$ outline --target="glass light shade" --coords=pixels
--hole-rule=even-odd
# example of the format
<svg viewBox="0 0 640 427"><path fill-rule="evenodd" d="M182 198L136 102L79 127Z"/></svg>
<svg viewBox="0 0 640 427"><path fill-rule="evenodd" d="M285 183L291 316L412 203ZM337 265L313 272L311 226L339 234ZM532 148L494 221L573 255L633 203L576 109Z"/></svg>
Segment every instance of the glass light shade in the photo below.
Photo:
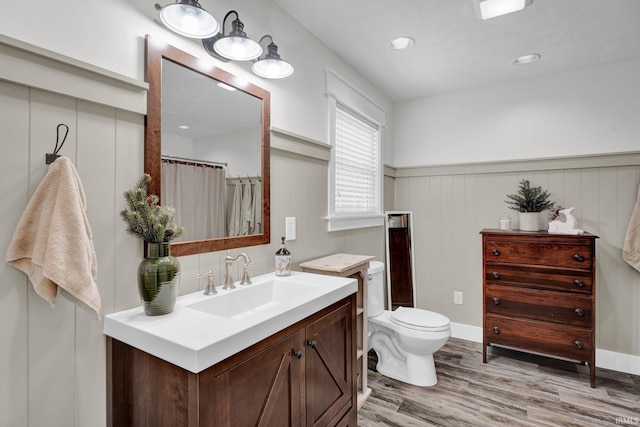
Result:
<svg viewBox="0 0 640 427"><path fill-rule="evenodd" d="M180 2L168 5L162 8L160 12L160 18L164 25L176 33L186 37L202 39L211 37L217 34L219 30L219 24L215 18L205 10L201 8L198 2L193 0L181 0Z"/></svg>
<svg viewBox="0 0 640 427"><path fill-rule="evenodd" d="M294 69L292 65L284 60L271 58L264 58L254 63L251 70L257 75L262 77L275 79L282 78L289 76L293 73Z"/></svg>
<svg viewBox="0 0 640 427"><path fill-rule="evenodd" d="M262 53L262 47L256 42L246 37L230 35L232 36L224 37L216 41L214 45L214 49L219 55L232 60L251 60L259 57Z"/></svg>

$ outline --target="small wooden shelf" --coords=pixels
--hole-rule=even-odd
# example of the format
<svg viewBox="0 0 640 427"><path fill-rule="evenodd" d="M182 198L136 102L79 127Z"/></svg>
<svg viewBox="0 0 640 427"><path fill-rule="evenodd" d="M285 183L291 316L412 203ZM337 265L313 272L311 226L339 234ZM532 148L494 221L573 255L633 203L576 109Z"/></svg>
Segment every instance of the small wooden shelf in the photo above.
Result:
<svg viewBox="0 0 640 427"><path fill-rule="evenodd" d="M357 344L356 375L358 387L357 388L358 395L357 406L359 410L371 393L371 389L367 385L367 358L365 355L367 347L367 334L366 295L367 289L369 261L375 258L374 256L346 254L335 254L332 255L301 263L300 266L304 272L354 278L358 281L357 305L356 314L356 336Z"/></svg>

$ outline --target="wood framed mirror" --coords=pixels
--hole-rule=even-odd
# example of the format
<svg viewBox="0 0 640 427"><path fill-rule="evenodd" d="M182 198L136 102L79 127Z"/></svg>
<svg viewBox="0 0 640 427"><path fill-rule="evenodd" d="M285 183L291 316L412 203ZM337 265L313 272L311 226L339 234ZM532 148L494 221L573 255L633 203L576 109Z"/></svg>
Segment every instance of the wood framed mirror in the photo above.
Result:
<svg viewBox="0 0 640 427"><path fill-rule="evenodd" d="M145 134L144 169L152 178L147 192L160 196L160 205L166 204L176 208L176 223L185 227L185 236L171 242L172 255L180 256L252 246L270 243L270 95L268 91L216 67L214 61L195 57L154 37L146 36L146 79L149 85ZM203 192L200 184L193 186L191 181L185 178L167 180L169 164L187 165L191 168L215 168L217 178L196 178L195 182L206 182L206 186L220 188L224 185L224 196L217 192L211 203L209 191ZM239 213L234 207L242 210L252 209L252 221L238 223ZM215 222L215 226L199 224L189 227L186 222L203 218ZM239 203L236 195L245 196L247 183L252 196L251 205L245 199ZM218 180L221 173L224 177L224 183L211 184L211 179ZM189 130L184 134L178 134L180 130ZM222 207L216 201L224 200ZM180 207L173 204L178 199ZM197 229L193 234L189 228Z"/></svg>

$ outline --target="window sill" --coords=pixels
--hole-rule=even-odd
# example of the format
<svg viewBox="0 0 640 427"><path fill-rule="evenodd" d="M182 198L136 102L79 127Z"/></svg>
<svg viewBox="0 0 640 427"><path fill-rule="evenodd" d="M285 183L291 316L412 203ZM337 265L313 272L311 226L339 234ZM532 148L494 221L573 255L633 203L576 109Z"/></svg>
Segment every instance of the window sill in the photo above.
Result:
<svg viewBox="0 0 640 427"><path fill-rule="evenodd" d="M369 216L360 216L338 217L328 217L328 230L329 232L363 228L376 227L384 225L384 215L373 215Z"/></svg>

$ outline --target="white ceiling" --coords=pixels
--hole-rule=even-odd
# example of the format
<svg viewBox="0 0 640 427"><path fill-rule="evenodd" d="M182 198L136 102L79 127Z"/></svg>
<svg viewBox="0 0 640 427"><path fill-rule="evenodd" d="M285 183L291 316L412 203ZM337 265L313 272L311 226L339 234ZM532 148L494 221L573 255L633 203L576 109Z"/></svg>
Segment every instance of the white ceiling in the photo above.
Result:
<svg viewBox="0 0 640 427"><path fill-rule="evenodd" d="M484 21L477 17L473 0L275 0L278 4L394 102L410 100L449 92L610 63L640 59L640 0L534 0L530 6L522 11ZM396 36L410 36L416 39L415 46L403 51L392 51L386 44ZM537 63L515 66L511 62L515 57L534 52L543 56Z"/></svg>

